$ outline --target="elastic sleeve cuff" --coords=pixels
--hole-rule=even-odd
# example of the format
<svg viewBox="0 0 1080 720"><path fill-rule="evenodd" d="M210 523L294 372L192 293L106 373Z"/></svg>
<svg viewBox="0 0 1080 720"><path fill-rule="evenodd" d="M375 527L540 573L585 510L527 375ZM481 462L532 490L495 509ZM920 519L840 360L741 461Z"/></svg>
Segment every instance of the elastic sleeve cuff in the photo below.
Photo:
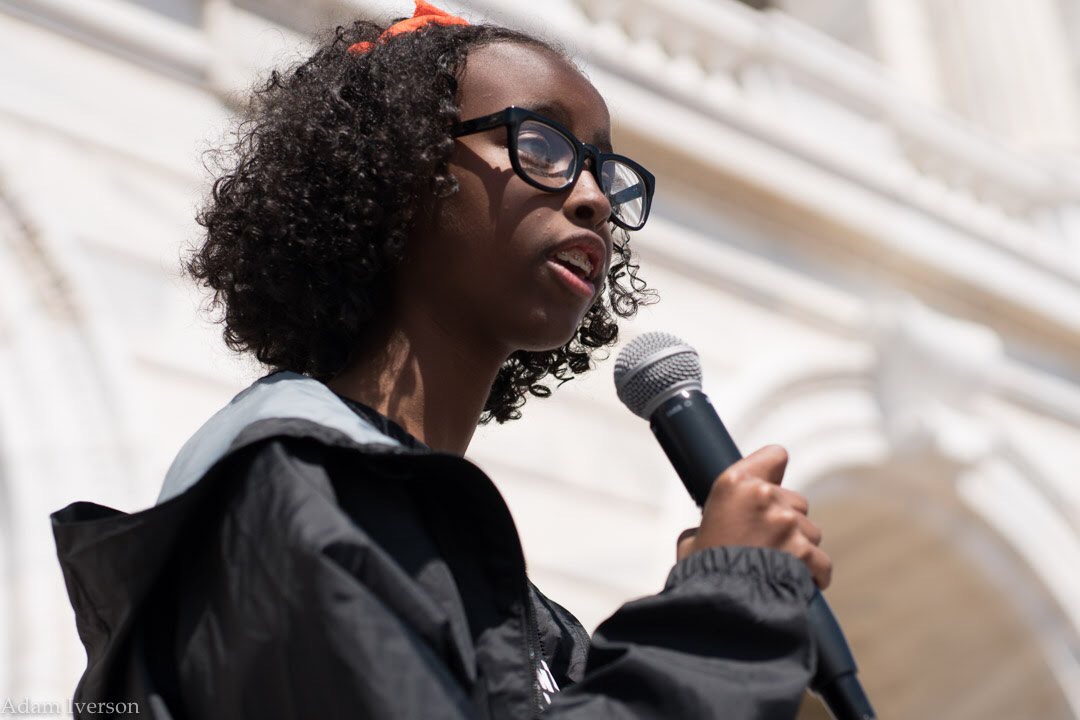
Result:
<svg viewBox="0 0 1080 720"><path fill-rule="evenodd" d="M665 585L665 592L675 591L683 586L719 576L738 578L764 593L797 597L807 604L815 592L815 586L809 570L804 563L788 553L767 548L736 546L710 547L694 553L676 563L670 572Z"/></svg>

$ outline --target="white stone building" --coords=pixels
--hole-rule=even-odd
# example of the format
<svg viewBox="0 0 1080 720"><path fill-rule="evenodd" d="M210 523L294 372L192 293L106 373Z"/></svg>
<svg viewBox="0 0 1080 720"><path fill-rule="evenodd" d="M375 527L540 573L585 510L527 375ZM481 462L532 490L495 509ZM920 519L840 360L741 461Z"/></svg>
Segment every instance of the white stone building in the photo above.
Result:
<svg viewBox="0 0 1080 720"><path fill-rule="evenodd" d="M616 145L658 174L658 197L650 225L635 238L646 277L664 299L625 327L626 338L654 328L677 333L700 349L707 389L743 450L778 441L792 453L787 483L807 493L837 568L829 597L859 658L864 682L883 718L1080 718L1080 53L1069 40L1080 31L1080 0L550 0L544 3L478 0L444 5L469 17L523 26L566 44L611 103ZM182 246L199 238L192 213L207 185L199 154L226 130L231 106L260 70L299 56L310 28L357 14L385 18L408 14L408 0L0 0L0 698L58 701L69 697L84 661L52 546L47 514L78 498L135 511L152 503L172 454L204 419L259 372L227 355L177 265ZM612 392L610 360L589 378L527 405L524 421L481 429L470 454L501 486L519 523L534 580L593 627L626 598L658 590L673 559L676 533L694 522L694 509L643 423L620 407ZM823 716L811 701L805 717Z"/></svg>

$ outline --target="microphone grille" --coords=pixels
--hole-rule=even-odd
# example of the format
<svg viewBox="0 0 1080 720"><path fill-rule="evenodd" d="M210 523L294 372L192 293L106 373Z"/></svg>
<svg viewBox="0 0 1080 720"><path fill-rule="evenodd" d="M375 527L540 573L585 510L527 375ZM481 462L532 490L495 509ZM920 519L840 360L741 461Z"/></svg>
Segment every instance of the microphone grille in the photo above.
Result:
<svg viewBox="0 0 1080 720"><path fill-rule="evenodd" d="M617 396L636 415L648 419L654 409L675 391L687 388L700 389L702 377L700 359L695 349L674 335L663 332L651 332L640 335L625 346L616 359L614 374Z"/></svg>

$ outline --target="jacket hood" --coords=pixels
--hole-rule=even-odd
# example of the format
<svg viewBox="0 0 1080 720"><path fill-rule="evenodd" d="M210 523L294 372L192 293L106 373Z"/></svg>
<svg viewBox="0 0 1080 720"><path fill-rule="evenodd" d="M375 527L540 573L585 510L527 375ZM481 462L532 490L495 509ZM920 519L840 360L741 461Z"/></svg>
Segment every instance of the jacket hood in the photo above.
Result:
<svg viewBox="0 0 1080 720"><path fill-rule="evenodd" d="M69 597L74 611L78 632L87 652L87 670L80 681L76 697L89 688L96 697L105 697L107 679L116 667L116 661L132 641L132 629L137 610L151 590L170 557L188 512L196 498L192 495L133 515L89 502L77 502L53 514L51 518L60 563Z"/></svg>
<svg viewBox="0 0 1080 720"><path fill-rule="evenodd" d="M79 692L93 688L92 696L103 696L105 679L115 670L115 660L127 654L137 612L163 573L186 533L199 532L198 524L210 521L203 509L216 506L207 494L228 492L228 472L215 479L216 469L238 450L283 431L298 435L317 433L324 438L328 432L365 447L382 451L400 449L400 444L357 415L322 383L295 373L281 372L262 378L234 398L203 425L182 448L169 469L156 506L131 514L90 502L76 502L50 515L58 557L74 612L79 635L88 653L88 668L79 685Z"/></svg>

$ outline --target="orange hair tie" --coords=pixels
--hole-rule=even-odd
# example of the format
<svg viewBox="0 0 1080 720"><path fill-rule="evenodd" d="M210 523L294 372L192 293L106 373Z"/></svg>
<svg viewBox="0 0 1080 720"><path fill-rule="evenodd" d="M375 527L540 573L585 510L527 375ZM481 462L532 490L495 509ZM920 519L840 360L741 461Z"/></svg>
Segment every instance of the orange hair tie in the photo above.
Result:
<svg viewBox="0 0 1080 720"><path fill-rule="evenodd" d="M392 25L379 36L376 42L383 43L391 37L401 34L415 31L432 24L448 26L453 25L470 25L465 19L450 14L429 4L423 0L415 0L415 10L412 17ZM368 52L375 44L371 42L364 41L353 44L347 49L350 54L362 54Z"/></svg>

